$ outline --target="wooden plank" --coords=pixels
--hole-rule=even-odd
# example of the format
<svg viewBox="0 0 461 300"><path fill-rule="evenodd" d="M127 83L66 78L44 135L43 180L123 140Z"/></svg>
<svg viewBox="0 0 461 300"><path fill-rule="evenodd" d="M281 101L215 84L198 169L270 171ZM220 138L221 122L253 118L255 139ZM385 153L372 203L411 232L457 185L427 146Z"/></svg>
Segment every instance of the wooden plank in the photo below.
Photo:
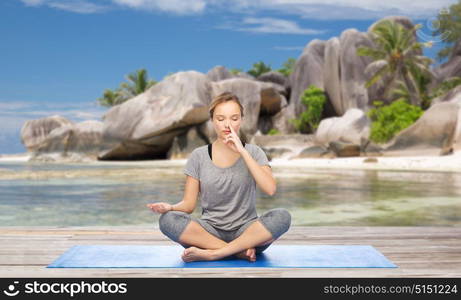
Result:
<svg viewBox="0 0 461 300"><path fill-rule="evenodd" d="M312 227L292 226L288 232L273 244L324 245L371 245L383 253L386 257L399 266L397 269L363 268L346 269L299 268L278 269L274 268L180 269L154 269L148 268L130 269L47 269L46 265L53 261L71 247L77 244L175 245L153 226L118 226L76 227L55 227L51 226L33 227L17 226L19 227L0 227L0 276L9 277L208 277L380 277L461 277L461 228L452 227Z"/></svg>

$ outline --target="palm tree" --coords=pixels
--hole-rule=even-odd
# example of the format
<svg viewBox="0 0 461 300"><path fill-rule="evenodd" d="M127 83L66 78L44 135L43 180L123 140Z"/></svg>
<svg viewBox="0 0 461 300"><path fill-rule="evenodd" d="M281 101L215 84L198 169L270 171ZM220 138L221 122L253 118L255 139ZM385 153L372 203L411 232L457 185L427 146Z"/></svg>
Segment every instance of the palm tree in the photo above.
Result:
<svg viewBox="0 0 461 300"><path fill-rule="evenodd" d="M141 69L127 75L126 78L129 82L125 82L121 83L120 87L125 91L127 96L133 97L144 92L156 83L154 80L149 80L147 77L147 72L145 69Z"/></svg>
<svg viewBox="0 0 461 300"><path fill-rule="evenodd" d="M414 77L416 86L417 92L421 100L421 107L425 110L430 107L431 100L431 96L429 91L428 86L431 81L431 77L428 76L422 73L416 73L416 76ZM402 80L397 80L397 87L392 92L393 96L392 101L404 100L410 102L411 97L411 93L406 84Z"/></svg>
<svg viewBox="0 0 461 300"><path fill-rule="evenodd" d="M455 48L456 43L461 39L461 0L458 0L458 2L451 5L447 8L440 10L437 16L437 19L433 21L432 27L434 28L432 35L443 42L446 46L440 50L437 54L437 60L441 61L446 58L450 57L450 56Z"/></svg>
<svg viewBox="0 0 461 300"><path fill-rule="evenodd" d="M371 33L376 48L364 47L357 48L357 54L361 56L370 56L375 60L366 67L378 69L364 85L368 88L383 78L387 77L384 87L383 98L387 99L390 89L396 79L401 78L409 92L409 96L411 104L416 105L420 105L421 100L418 90L417 78L423 75L431 77L433 76L428 66L433 62L430 58L417 54L425 47L430 47L432 43L421 43L414 40L414 34L421 26L419 23L409 30L404 28L401 24L390 20L383 20L374 26Z"/></svg>
<svg viewBox="0 0 461 300"><path fill-rule="evenodd" d="M253 68L246 72L256 78L264 73L272 71L270 65L266 65L264 62L260 61L257 63L253 64Z"/></svg>
<svg viewBox="0 0 461 300"><path fill-rule="evenodd" d="M294 69L296 63L296 59L294 58L288 58L287 61L284 62L282 68L281 68L277 71L283 74L283 75L288 76L291 74Z"/></svg>
<svg viewBox="0 0 461 300"><path fill-rule="evenodd" d="M236 75L242 72L244 70L237 68L233 68L229 69L229 71L232 75Z"/></svg>
<svg viewBox="0 0 461 300"><path fill-rule="evenodd" d="M105 89L103 96L103 97L98 98L97 100L101 106L110 107L120 104L124 102L123 98L121 95L121 91L118 89L114 91L110 89Z"/></svg>
<svg viewBox="0 0 461 300"><path fill-rule="evenodd" d="M119 88L114 91L106 89L102 97L97 99L101 106L112 106L120 104L144 92L152 86L156 84L156 81L148 79L147 75L147 71L144 69L140 69L136 71L129 74L125 77L128 82L124 82L120 84Z"/></svg>

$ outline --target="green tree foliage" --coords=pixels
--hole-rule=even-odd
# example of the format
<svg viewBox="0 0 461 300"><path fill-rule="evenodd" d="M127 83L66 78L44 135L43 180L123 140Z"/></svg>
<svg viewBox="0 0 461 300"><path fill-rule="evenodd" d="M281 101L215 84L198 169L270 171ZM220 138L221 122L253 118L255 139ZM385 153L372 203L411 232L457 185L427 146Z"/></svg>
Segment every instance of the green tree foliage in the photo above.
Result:
<svg viewBox="0 0 461 300"><path fill-rule="evenodd" d="M370 136L370 140L377 143L386 143L399 132L416 122L423 113L423 110L418 106L411 105L406 100L397 100L388 105L383 105L383 101L374 101L374 107L367 112L368 117L372 120Z"/></svg>
<svg viewBox="0 0 461 300"><path fill-rule="evenodd" d="M283 74L283 75L288 76L291 74L294 69L294 67L296 63L296 59L294 58L288 58L286 62L283 63L282 68L277 71Z"/></svg>
<svg viewBox="0 0 461 300"><path fill-rule="evenodd" d="M272 70L270 66L271 65L266 65L264 62L260 61L254 64L253 65L252 69L250 69L247 73L255 77L257 77Z"/></svg>
<svg viewBox="0 0 461 300"><path fill-rule="evenodd" d="M306 107L305 111L301 113L299 119L293 119L291 120L296 129L300 132L304 133L313 132L317 129L320 122L326 98L325 94L323 90L311 84L302 94L301 99L302 104Z"/></svg>
<svg viewBox="0 0 461 300"><path fill-rule="evenodd" d="M129 74L125 77L128 82L122 82L118 88L114 90L108 89L105 90L103 96L97 99L97 100L101 106L111 107L122 103L142 93L155 84L156 84L156 81L147 79L147 72L144 68L136 71Z"/></svg>
<svg viewBox="0 0 461 300"><path fill-rule="evenodd" d="M461 0L458 0L458 2L452 5L447 9L443 9L438 13L437 18L432 24L433 29L432 35L436 36L447 45L439 51L437 55L437 60L440 61L447 57L451 55L455 45L461 38Z"/></svg>
<svg viewBox="0 0 461 300"><path fill-rule="evenodd" d="M229 71L232 75L236 75L240 73L241 72L243 72L243 70L238 68L231 68L233 69L229 69Z"/></svg>
<svg viewBox="0 0 461 300"><path fill-rule="evenodd" d="M431 78L432 74L429 69L429 65L433 62L430 58L417 54L422 48L431 46L431 43L422 43L415 41L414 34L421 26L420 24L415 25L412 29L408 30L400 24L391 20L383 20L374 26L371 33L376 48L364 47L359 47L356 52L360 56L369 56L375 60L368 66L373 64L377 70L370 79L364 84L367 88L379 81L387 78L384 84L385 90L383 94L383 99L389 99L390 88L397 79L401 77L409 93L410 102L414 105L421 105L421 96L419 93L417 78L423 76Z"/></svg>
<svg viewBox="0 0 461 300"><path fill-rule="evenodd" d="M444 95L452 89L460 85L461 85L461 77L453 77L446 79L437 86L431 90L427 88L430 81L429 77L423 76L417 76L416 79L418 90L421 96L421 106L423 110L428 109L431 105L433 99L440 96ZM399 84L398 88L394 89L393 92L395 97L393 101L400 100L404 100L409 101L410 97L409 92L404 83L398 80Z"/></svg>
<svg viewBox="0 0 461 300"><path fill-rule="evenodd" d="M431 82L431 78L423 73L416 73L414 78L417 90L421 100L421 106L424 110L430 107L431 102L432 98L429 91L428 86ZM392 91L393 95L393 100L391 101L404 100L410 102L411 97L410 92L406 85L402 80L397 80L398 85L399 86Z"/></svg>
<svg viewBox="0 0 461 300"><path fill-rule="evenodd" d="M97 100L101 106L109 107L117 105L123 103L123 100L118 90L105 89L105 90L102 97L98 98Z"/></svg>
<svg viewBox="0 0 461 300"><path fill-rule="evenodd" d="M276 135L280 133L277 129L273 128L272 129L271 128L267 134L268 135Z"/></svg>
<svg viewBox="0 0 461 300"><path fill-rule="evenodd" d="M433 90L431 96L430 94L430 99L438 97L443 95L452 89L460 85L461 85L461 77L451 77L442 82L438 87Z"/></svg>

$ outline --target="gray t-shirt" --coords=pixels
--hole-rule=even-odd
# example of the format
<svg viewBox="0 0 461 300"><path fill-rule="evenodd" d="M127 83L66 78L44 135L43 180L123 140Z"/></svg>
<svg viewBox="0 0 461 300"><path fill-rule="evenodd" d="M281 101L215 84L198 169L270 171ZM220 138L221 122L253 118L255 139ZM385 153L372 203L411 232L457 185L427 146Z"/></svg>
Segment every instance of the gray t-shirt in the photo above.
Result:
<svg viewBox="0 0 461 300"><path fill-rule="evenodd" d="M208 151L208 146L204 145L193 150L188 159L184 169L184 173L197 179L200 181L200 201L202 209L202 214L201 219L206 221L215 227L227 231L234 230L249 221L257 218L256 205L256 183L242 156L231 166L226 168L222 168L215 165L209 156ZM245 147L250 154L259 165L266 165L270 166L268 159L264 151L258 145L246 143Z"/></svg>

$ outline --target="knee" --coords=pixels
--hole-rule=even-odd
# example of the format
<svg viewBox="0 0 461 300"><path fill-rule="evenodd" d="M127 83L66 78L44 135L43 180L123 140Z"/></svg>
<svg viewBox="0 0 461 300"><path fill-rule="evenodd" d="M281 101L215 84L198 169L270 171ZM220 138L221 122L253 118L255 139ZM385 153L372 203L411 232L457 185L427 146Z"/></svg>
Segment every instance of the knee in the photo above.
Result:
<svg viewBox="0 0 461 300"><path fill-rule="evenodd" d="M162 214L159 219L159 228L162 233L171 239L176 241L178 239L179 235L187 224L189 218L190 218L188 214L180 211L169 211Z"/></svg>
<svg viewBox="0 0 461 300"><path fill-rule="evenodd" d="M280 223L281 229L283 232L284 233L288 231L291 225L291 220L292 218L290 213L287 209L283 208L276 208L275 210L274 208L274 212L277 216L277 220L278 219Z"/></svg>
<svg viewBox="0 0 461 300"><path fill-rule="evenodd" d="M291 225L291 214L287 209L283 208L276 208L268 211L261 216L261 220L272 233L274 239L278 239L281 235L288 231Z"/></svg>

